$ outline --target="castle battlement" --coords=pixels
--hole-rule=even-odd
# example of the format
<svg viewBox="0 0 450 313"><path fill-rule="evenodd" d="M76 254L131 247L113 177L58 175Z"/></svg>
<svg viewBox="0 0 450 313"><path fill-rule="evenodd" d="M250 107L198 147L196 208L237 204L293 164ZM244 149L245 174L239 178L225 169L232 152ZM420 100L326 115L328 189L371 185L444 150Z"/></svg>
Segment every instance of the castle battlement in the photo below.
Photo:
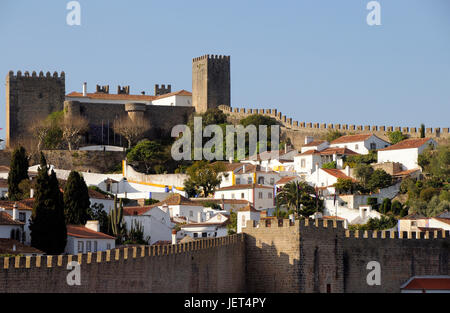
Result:
<svg viewBox="0 0 450 313"><path fill-rule="evenodd" d="M40 71L38 75L36 71L31 72L31 76L29 71L25 71L22 75L22 71L19 70L15 75L14 71L9 71L7 78L11 81L11 80L26 79L39 79L46 80L50 79L65 80L65 73L63 70L59 75L56 71L52 74L47 71L45 75L43 71Z"/></svg>
<svg viewBox="0 0 450 313"><path fill-rule="evenodd" d="M194 58L193 57L193 62L195 62L203 60L217 60L226 61L230 61L230 56L220 55L213 55L207 54L202 56Z"/></svg>
<svg viewBox="0 0 450 313"><path fill-rule="evenodd" d="M276 232L278 227L280 229L287 228L295 229L308 228L312 228L316 230L321 230L334 229L343 232L343 238L368 239L414 239L418 240L422 239L426 240L441 239L450 239L450 231L437 231L439 230L422 232L418 231L405 231L401 232L395 231L370 231L359 231L361 230L352 231L344 229L343 222L342 220L320 219L312 219L296 220L293 222L287 219L266 218L257 223L256 221L248 220L245 232L253 233L255 230L272 231Z"/></svg>
<svg viewBox="0 0 450 313"><path fill-rule="evenodd" d="M344 124L323 123L311 122L300 122L287 117L276 109L252 109L231 107L226 105L221 105L217 107L226 114L230 114L232 117L239 118L244 118L247 116L254 114L259 114L269 116L274 118L278 121L286 128L294 130L336 130L360 132L384 132L401 131L414 137L420 135L420 129L417 127L387 126ZM433 137L448 137L450 128L438 128L426 128L426 135Z"/></svg>
<svg viewBox="0 0 450 313"><path fill-rule="evenodd" d="M244 234L236 234L230 236L215 238L200 239L190 242L173 245L159 245L147 246L143 245L138 247L122 248L85 254L69 255L26 256L26 257L21 256L0 258L0 270L6 270L14 268L18 269L47 268L59 267L66 268L68 264L74 261L81 265L85 264L118 262L130 259L166 256L221 247L235 244L244 240Z"/></svg>

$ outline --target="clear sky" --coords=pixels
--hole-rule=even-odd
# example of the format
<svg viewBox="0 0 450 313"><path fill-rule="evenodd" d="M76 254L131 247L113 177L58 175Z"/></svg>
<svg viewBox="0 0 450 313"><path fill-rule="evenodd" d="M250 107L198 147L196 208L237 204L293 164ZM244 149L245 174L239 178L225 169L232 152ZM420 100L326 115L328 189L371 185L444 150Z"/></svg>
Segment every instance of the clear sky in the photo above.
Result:
<svg viewBox="0 0 450 313"><path fill-rule="evenodd" d="M231 55L232 106L250 108L275 108L298 121L313 122L403 126L449 127L450 105L450 0L381 0L381 26L368 26L366 22L368 0L282 0L278 1L252 0L193 0L123 1L81 0L81 26L67 26L66 21L66 0L0 0L0 72L3 83L9 70L34 71L66 71L66 92L81 91L83 81L88 82L88 92L93 92L96 84L109 84L114 93L118 85L130 85L132 93L138 94L142 91L153 94L153 84L172 84L172 90L191 89L191 59L204 54L218 54ZM3 86L0 90L0 127L5 128L5 90ZM0 134L4 139L4 129Z"/></svg>

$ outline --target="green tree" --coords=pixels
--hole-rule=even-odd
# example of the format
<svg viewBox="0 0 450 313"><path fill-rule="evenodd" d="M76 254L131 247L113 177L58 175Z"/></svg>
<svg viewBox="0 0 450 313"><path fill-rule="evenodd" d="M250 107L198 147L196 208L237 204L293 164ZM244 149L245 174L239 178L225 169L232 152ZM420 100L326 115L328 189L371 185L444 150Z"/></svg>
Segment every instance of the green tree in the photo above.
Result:
<svg viewBox="0 0 450 313"><path fill-rule="evenodd" d="M328 130L328 132L322 138L327 141L330 142L331 142L343 136L344 134L337 130Z"/></svg>
<svg viewBox="0 0 450 313"><path fill-rule="evenodd" d="M298 213L296 214L308 217L318 211L321 211L323 206L323 201L318 198L313 187L309 185L305 182L292 182L283 186L282 190L277 194L276 198L277 204L284 205L288 208L293 209Z"/></svg>
<svg viewBox="0 0 450 313"><path fill-rule="evenodd" d="M230 219L228 224L227 225L228 235L232 235L236 233L237 231L237 215L232 209L230 212L229 220Z"/></svg>
<svg viewBox="0 0 450 313"><path fill-rule="evenodd" d="M189 190L189 192L194 192L198 195L198 192L203 192L204 197L208 197L220 183L221 179L219 173L225 170L224 164L221 162L209 163L206 161L197 161L191 166L187 170L188 179L185 182L185 189Z"/></svg>
<svg viewBox="0 0 450 313"><path fill-rule="evenodd" d="M13 201L22 200L22 192L19 187L19 184L24 180L28 180L28 169L29 165L28 160L25 149L23 147L19 147L13 151L11 159L9 175L8 176L8 196L9 200Z"/></svg>
<svg viewBox="0 0 450 313"><path fill-rule="evenodd" d="M322 166L323 169L336 169L336 161L331 161L333 162L326 163L325 162Z"/></svg>
<svg viewBox="0 0 450 313"><path fill-rule="evenodd" d="M90 216L89 214L90 204L89 194L87 186L83 178L79 173L75 171L71 171L68 178L67 182L65 186L64 195L64 204L66 219L66 224L81 225L85 225Z"/></svg>
<svg viewBox="0 0 450 313"><path fill-rule="evenodd" d="M88 214L89 212L89 220L94 220L99 222L100 228L100 232L107 233L108 233L109 226L108 215L104 209L104 205L102 204L94 203L90 208Z"/></svg>
<svg viewBox="0 0 450 313"><path fill-rule="evenodd" d="M420 138L425 138L425 125L423 124L421 124L420 129Z"/></svg>
<svg viewBox="0 0 450 313"><path fill-rule="evenodd" d="M356 165L355 170L355 176L360 180L363 185L363 186L367 186L370 178L374 172L374 169L369 165L365 163L360 163Z"/></svg>
<svg viewBox="0 0 450 313"><path fill-rule="evenodd" d="M146 140L141 140L135 147L131 149L127 156L128 161L133 162L137 162L145 167L145 173L150 174L152 167L159 165L164 158L162 152L162 148L160 144L154 141Z"/></svg>
<svg viewBox="0 0 450 313"><path fill-rule="evenodd" d="M43 251L48 254L59 254L63 252L65 248L67 239L67 232L64 213L64 205L62 195L59 189L59 185L54 171L52 170L51 175L48 175L48 168L45 158L41 152L41 160L36 181L36 192L34 205L30 223L31 239L31 245L36 248Z"/></svg>
<svg viewBox="0 0 450 313"><path fill-rule="evenodd" d="M386 214L391 211L392 204L391 199L387 198L386 197L383 201L381 206L381 210L380 210L382 214Z"/></svg>
<svg viewBox="0 0 450 313"><path fill-rule="evenodd" d="M388 132L387 135L391 144L393 145L398 143L408 138L408 136L404 134L399 130L397 130L393 132Z"/></svg>
<svg viewBox="0 0 450 313"><path fill-rule="evenodd" d="M382 169L378 169L373 172L367 184L369 189L373 191L391 186L392 184L392 176L383 170Z"/></svg>
<svg viewBox="0 0 450 313"><path fill-rule="evenodd" d="M337 182L333 185L338 193L353 193L362 189L360 185L356 183L351 179L342 178L338 178Z"/></svg>

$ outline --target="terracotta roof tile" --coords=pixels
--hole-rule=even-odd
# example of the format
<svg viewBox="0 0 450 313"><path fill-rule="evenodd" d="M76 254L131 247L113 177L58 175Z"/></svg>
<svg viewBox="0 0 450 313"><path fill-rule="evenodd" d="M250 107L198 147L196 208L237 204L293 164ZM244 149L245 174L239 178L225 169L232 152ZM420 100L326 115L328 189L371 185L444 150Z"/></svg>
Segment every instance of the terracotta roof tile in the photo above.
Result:
<svg viewBox="0 0 450 313"><path fill-rule="evenodd" d="M151 101L156 99L157 97L149 95L138 95L116 94L94 93L87 93L87 96L84 97L82 93L77 92L73 92L71 93L66 95L67 98L83 98L90 99L111 100L136 101Z"/></svg>
<svg viewBox="0 0 450 313"><path fill-rule="evenodd" d="M359 153L353 151L353 150L346 148L331 148L331 147L318 152L321 155L331 155L335 154L342 155L359 155Z"/></svg>
<svg viewBox="0 0 450 313"><path fill-rule="evenodd" d="M192 96L192 93L188 91L184 90L179 90L181 91L178 91L161 95L156 97L154 100L162 99L165 98L173 96Z"/></svg>
<svg viewBox="0 0 450 313"><path fill-rule="evenodd" d="M300 177L295 176L284 176L286 177L282 177L278 182L277 180L276 185L285 184L286 184L293 180Z"/></svg>
<svg viewBox="0 0 450 313"><path fill-rule="evenodd" d="M246 206L237 210L240 212L261 212L257 210L250 204Z"/></svg>
<svg viewBox="0 0 450 313"><path fill-rule="evenodd" d="M365 134L349 135L342 136L332 141L330 144L334 144L347 143L364 141L368 139L372 136L376 136L370 133L369 134Z"/></svg>
<svg viewBox="0 0 450 313"><path fill-rule="evenodd" d="M322 168L320 169L331 175L338 178L346 179L350 179L354 181L356 180L349 176L348 176L340 170L336 169L326 169Z"/></svg>
<svg viewBox="0 0 450 313"><path fill-rule="evenodd" d="M273 189L273 187L261 185L255 184L243 184L241 185L235 185L221 188L216 191L220 191L235 190L247 189L258 188L269 189Z"/></svg>
<svg viewBox="0 0 450 313"><path fill-rule="evenodd" d="M23 244L18 241L12 239L0 238L0 254L10 254L14 255L25 254L43 254L45 253L33 247L29 246ZM14 248L15 245L15 250Z"/></svg>
<svg viewBox="0 0 450 313"><path fill-rule="evenodd" d="M152 206L137 206L127 207L123 207L123 212L124 216L137 216L142 215L155 207L155 205L150 205Z"/></svg>
<svg viewBox="0 0 450 313"><path fill-rule="evenodd" d="M415 138L413 139L406 139L396 144L379 150L380 151L385 151L396 150L405 149L418 148L424 145L429 141L432 139L430 138Z"/></svg>
<svg viewBox="0 0 450 313"><path fill-rule="evenodd" d="M6 212L0 212L0 225L9 225L13 226L15 225L19 226L24 225L24 223L19 221L13 220L12 216Z"/></svg>
<svg viewBox="0 0 450 313"><path fill-rule="evenodd" d="M85 227L86 226L80 225L82 226L76 225L67 225L67 235L70 236L78 238L95 239L115 239L115 238L106 234L99 232L94 231Z"/></svg>

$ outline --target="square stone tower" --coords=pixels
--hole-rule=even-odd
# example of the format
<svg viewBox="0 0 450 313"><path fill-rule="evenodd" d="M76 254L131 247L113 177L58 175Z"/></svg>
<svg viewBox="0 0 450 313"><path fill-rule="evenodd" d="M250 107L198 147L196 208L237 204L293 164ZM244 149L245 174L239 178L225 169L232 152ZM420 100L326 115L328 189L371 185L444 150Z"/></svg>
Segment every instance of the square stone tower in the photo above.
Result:
<svg viewBox="0 0 450 313"><path fill-rule="evenodd" d="M29 72L25 72L23 76L20 70L16 75L11 70L6 77L6 144L8 148L22 141L32 137L29 128L34 121L45 119L50 113L63 110L63 105L65 98L65 75L63 71L60 76L56 71L52 76L48 71L45 76L41 71L38 76L34 71L30 76Z"/></svg>
<svg viewBox="0 0 450 313"><path fill-rule="evenodd" d="M216 108L220 105L225 105L230 106L230 56L214 55L206 55L192 59L192 102L196 112L201 113L210 108Z"/></svg>

